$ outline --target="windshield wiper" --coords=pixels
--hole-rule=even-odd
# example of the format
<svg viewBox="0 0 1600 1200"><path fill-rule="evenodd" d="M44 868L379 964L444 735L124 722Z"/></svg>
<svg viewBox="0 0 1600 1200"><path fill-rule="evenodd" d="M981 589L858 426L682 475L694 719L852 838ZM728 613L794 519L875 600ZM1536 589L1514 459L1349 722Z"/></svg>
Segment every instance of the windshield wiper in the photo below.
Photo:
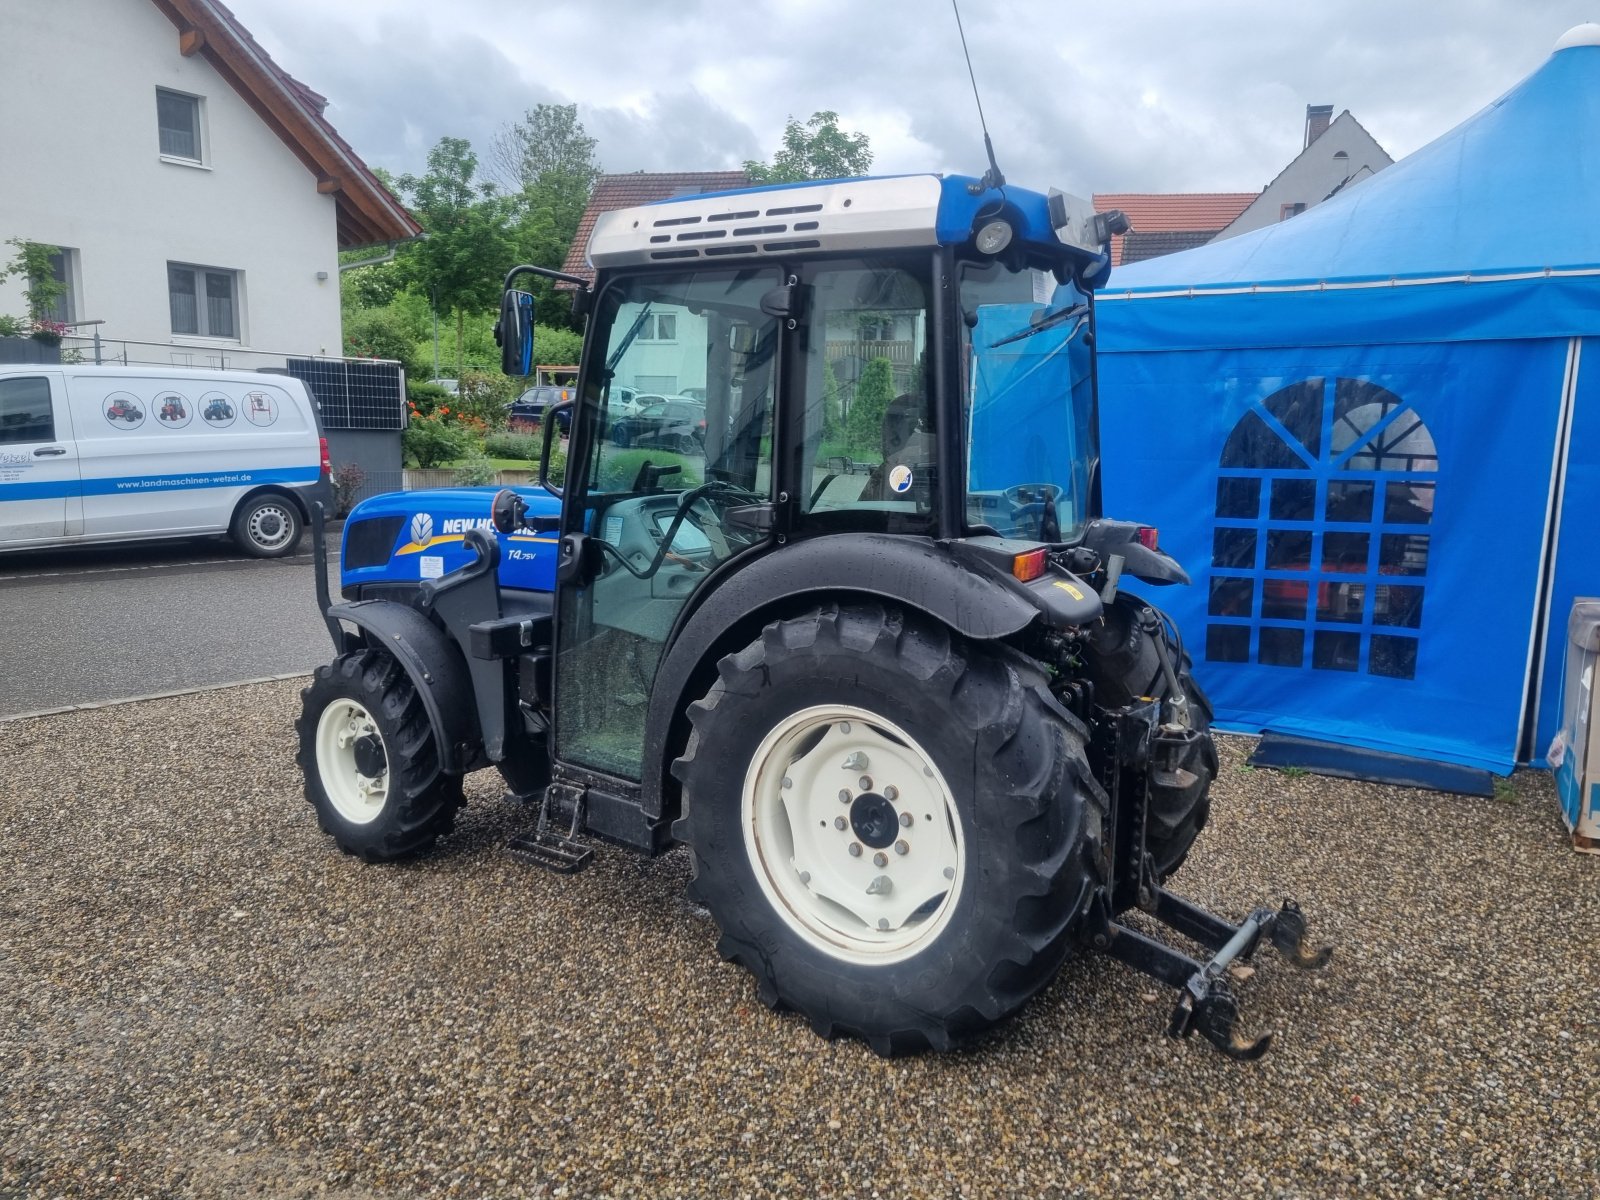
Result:
<svg viewBox="0 0 1600 1200"><path fill-rule="evenodd" d="M644 323L652 311L652 306L647 302L616 350L608 359L606 363L606 371L609 379L611 373L638 335Z"/></svg>
<svg viewBox="0 0 1600 1200"><path fill-rule="evenodd" d="M1088 303L1080 303L1052 313L1037 314L1031 319L1029 325L1003 337L990 344L988 348L992 349L1027 338L1063 324L1069 320L1085 316L1088 311Z"/></svg>

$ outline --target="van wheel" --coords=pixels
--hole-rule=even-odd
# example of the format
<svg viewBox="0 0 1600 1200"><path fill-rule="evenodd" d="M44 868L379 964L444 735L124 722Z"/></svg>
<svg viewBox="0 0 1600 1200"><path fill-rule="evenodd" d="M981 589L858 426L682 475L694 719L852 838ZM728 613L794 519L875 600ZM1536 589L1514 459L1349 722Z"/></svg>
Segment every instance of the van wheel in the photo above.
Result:
<svg viewBox="0 0 1600 1200"><path fill-rule="evenodd" d="M239 508L232 523L231 536L242 551L253 556L268 558L285 556L293 552L301 537L303 523L293 502L280 495L263 495L248 501Z"/></svg>

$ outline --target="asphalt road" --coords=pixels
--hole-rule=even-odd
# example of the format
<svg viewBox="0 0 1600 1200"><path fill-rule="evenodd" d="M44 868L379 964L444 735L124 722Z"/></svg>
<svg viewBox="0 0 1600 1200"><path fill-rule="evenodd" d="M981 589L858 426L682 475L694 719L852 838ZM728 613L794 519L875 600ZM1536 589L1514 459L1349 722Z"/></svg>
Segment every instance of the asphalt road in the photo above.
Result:
<svg viewBox="0 0 1600 1200"><path fill-rule="evenodd" d="M294 556L274 561L245 558L229 543L218 539L0 556L0 719L29 713L309 671L331 655L331 646L316 609L310 533ZM336 557L337 535L330 536L330 555Z"/></svg>

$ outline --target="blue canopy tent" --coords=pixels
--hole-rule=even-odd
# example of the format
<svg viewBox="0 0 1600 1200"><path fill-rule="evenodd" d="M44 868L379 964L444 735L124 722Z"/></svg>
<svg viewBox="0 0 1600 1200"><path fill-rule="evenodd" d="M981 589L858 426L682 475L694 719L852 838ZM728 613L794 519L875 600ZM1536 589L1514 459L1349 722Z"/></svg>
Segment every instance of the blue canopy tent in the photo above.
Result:
<svg viewBox="0 0 1600 1200"><path fill-rule="evenodd" d="M1118 271L1097 304L1105 510L1157 523L1163 547L1184 562L1197 586L1158 595L1182 630L1224 728L1276 732L1505 774L1519 759L1540 761L1557 726L1563 628L1573 597L1600 593L1600 212L1600 25L1570 31L1542 67L1482 112L1394 166L1282 224Z"/></svg>

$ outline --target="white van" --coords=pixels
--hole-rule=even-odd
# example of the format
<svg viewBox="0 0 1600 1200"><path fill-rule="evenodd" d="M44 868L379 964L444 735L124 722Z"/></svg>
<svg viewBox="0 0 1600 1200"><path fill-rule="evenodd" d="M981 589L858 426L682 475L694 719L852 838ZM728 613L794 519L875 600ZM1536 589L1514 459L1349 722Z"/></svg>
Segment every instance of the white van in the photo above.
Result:
<svg viewBox="0 0 1600 1200"><path fill-rule="evenodd" d="M12 366L0 366L0 552L58 546L229 533L242 550L264 558L291 554L317 500L328 503L330 466L315 404L302 381L280 374L88 365Z"/></svg>

